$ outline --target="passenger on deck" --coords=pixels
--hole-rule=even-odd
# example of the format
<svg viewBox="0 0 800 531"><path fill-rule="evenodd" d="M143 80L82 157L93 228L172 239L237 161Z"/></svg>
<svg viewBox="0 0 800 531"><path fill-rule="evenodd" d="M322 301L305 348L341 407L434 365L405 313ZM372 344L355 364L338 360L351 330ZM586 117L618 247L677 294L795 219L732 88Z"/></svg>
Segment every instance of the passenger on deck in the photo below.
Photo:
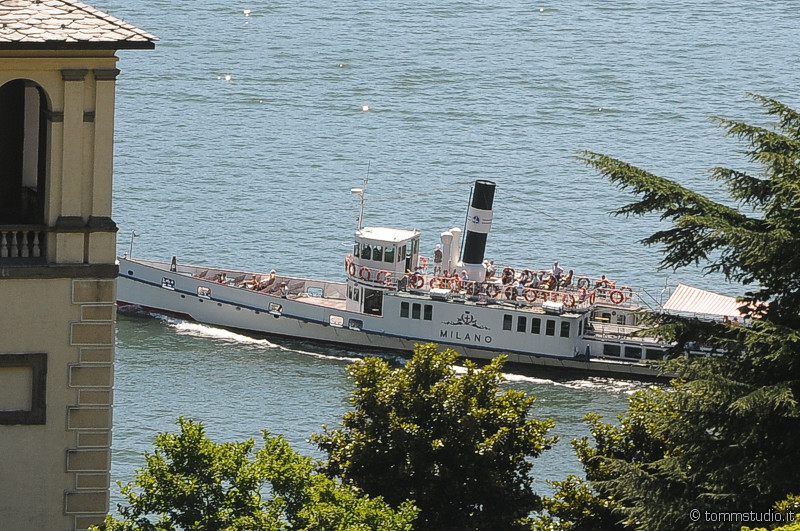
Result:
<svg viewBox="0 0 800 531"><path fill-rule="evenodd" d="M496 269L494 264L494 260L489 260L488 266L487 269L487 275L486 273L487 278L491 278L495 275Z"/></svg>
<svg viewBox="0 0 800 531"><path fill-rule="evenodd" d="M572 282L574 273L572 269L570 269L566 275L561 278L561 280L560 284L562 288L571 288L572 286Z"/></svg>
<svg viewBox="0 0 800 531"><path fill-rule="evenodd" d="M609 279L603 274L600 279L596 280L595 289L601 288L612 289L615 287L616 282Z"/></svg>
<svg viewBox="0 0 800 531"><path fill-rule="evenodd" d="M282 282L280 286L280 297L286 299L288 296L288 288L286 283Z"/></svg>
<svg viewBox="0 0 800 531"><path fill-rule="evenodd" d="M587 297L587 290L585 286L581 286L579 289L579 293L578 302L581 303L585 301Z"/></svg>
<svg viewBox="0 0 800 531"><path fill-rule="evenodd" d="M540 272L536 271L534 271L532 277L532 278L529 283L529 287L534 288L534 289L539 287L541 282Z"/></svg>
<svg viewBox="0 0 800 531"><path fill-rule="evenodd" d="M442 274L442 268L443 254L441 248L441 244L436 244L436 246L433 254L434 256L434 269L433 273L435 276Z"/></svg>
<svg viewBox="0 0 800 531"><path fill-rule="evenodd" d="M503 285L507 285L511 284L514 280L514 271L510 267L506 267L503 271L502 278L501 276L501 281Z"/></svg>
<svg viewBox="0 0 800 531"><path fill-rule="evenodd" d="M555 284L555 280L551 273L544 272L543 273L540 285L541 289L548 290L552 290Z"/></svg>
<svg viewBox="0 0 800 531"><path fill-rule="evenodd" d="M556 260L553 265L552 271L552 275L555 279L555 283L556 289L560 283L560 279L563 272L563 268L559 266L558 261Z"/></svg>
<svg viewBox="0 0 800 531"><path fill-rule="evenodd" d="M462 282L465 283L469 281L469 277L467 272L464 268L464 270L462 270L460 277Z"/></svg>
<svg viewBox="0 0 800 531"><path fill-rule="evenodd" d="M518 297L522 297L525 289L525 287L524 283L519 281L515 281L514 286L514 296L515 300Z"/></svg>

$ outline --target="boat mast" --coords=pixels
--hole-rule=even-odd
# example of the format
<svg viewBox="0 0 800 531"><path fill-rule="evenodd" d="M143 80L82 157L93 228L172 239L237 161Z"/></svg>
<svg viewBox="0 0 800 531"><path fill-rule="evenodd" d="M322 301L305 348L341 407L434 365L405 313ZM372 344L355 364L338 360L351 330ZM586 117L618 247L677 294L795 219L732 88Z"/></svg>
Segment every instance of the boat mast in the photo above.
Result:
<svg viewBox="0 0 800 531"><path fill-rule="evenodd" d="M352 194L360 196L360 210L358 218L358 225L357 230L361 230L362 226L364 207L365 197L365 193L368 182L370 166L371 160L368 164L367 176L364 179L362 187L355 187L350 190Z"/></svg>

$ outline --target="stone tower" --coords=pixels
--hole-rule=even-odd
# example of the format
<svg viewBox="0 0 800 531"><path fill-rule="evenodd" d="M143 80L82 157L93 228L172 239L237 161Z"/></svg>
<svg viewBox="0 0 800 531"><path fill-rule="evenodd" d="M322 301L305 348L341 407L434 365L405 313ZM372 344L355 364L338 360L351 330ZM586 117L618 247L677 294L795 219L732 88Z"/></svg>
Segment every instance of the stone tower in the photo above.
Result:
<svg viewBox="0 0 800 531"><path fill-rule="evenodd" d="M52 530L83 529L104 519L109 503L116 281L116 224L111 220L113 142L117 49L153 49L156 37L76 0L0 0L0 530Z"/></svg>

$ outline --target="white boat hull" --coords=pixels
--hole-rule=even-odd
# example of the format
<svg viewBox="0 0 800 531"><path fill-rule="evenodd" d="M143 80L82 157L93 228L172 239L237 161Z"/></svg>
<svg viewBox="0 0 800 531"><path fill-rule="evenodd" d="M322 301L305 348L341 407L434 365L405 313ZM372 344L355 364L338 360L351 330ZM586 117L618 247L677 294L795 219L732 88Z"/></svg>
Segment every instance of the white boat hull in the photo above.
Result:
<svg viewBox="0 0 800 531"><path fill-rule="evenodd" d="M434 342L443 347L451 348L468 358L488 360L505 353L509 362L612 377L649 378L658 376L658 369L649 363L597 357L583 358L586 346L597 343L597 338L587 338L582 333L583 323L589 323L586 311L551 316L540 309L508 304L484 304L467 301L436 300L425 294L390 291L384 292L381 316L347 310L347 284L342 283L283 277L291 289L287 298L281 298L279 291L260 292L231 281L220 283L197 277L206 269L195 266L181 266L170 272L170 264L119 258L118 302L121 308L133 306L207 324L253 333L290 337L367 349L387 349L411 352L418 343ZM535 335L527 332L527 325L535 319L541 321L543 330ZM252 275L236 271L225 271L227 279Z"/></svg>

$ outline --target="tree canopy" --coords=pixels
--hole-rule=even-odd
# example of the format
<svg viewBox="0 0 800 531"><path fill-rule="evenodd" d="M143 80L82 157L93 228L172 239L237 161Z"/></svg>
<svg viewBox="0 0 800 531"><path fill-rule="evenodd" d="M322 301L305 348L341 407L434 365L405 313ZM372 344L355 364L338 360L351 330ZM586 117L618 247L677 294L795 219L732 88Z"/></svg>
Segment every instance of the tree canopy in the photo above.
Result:
<svg viewBox="0 0 800 531"><path fill-rule="evenodd" d="M532 460L557 440L546 435L553 425L552 420L536 420L529 417L535 398L514 390L501 391L503 356L481 368L465 360L463 373L458 374L454 367L458 355L450 349L439 353L435 344L417 345L413 358L403 367L394 370L383 360L372 358L351 365L348 369L355 386L351 400L352 410L345 414L340 428L328 429L313 438L328 457L327 473L361 489L372 496L380 496L394 506L412 499L421 511L415 529L438 531L457 530L520 529L529 513L540 508L540 498L533 492Z"/></svg>
<svg viewBox="0 0 800 531"><path fill-rule="evenodd" d="M585 439L574 443L585 470L588 483L572 478L556 485L556 495L545 503L564 529L603 529L581 510L589 507L597 522L612 522L619 527L649 529L706 529L720 524L692 518L692 509L707 512L768 511L773 504L800 492L800 405L800 226L800 113L772 99L754 96L775 123L765 128L722 118L714 119L728 134L747 143L746 157L762 169L758 175L726 168L713 168L710 176L724 185L735 207L720 203L669 180L604 155L585 151L580 158L622 189L632 191L639 199L617 210L618 215L658 214L670 227L656 232L642 243L659 246L663 252L662 268L678 268L698 264L746 287L741 296L742 310L753 318L748 327L657 314L654 332L676 343L672 354L681 354L690 343L712 347L717 355L698 359L676 358L672 366L679 376L668 391L649 389L636 394L618 426L603 423L599 417L588 416L594 444Z"/></svg>
<svg viewBox="0 0 800 531"><path fill-rule="evenodd" d="M409 531L418 511L410 502L402 504L395 510L380 499L365 496L356 489L339 483L315 471L313 461L294 452L283 438L263 432L264 446L256 452L254 441L216 443L208 439L202 424L179 418L180 433L161 433L156 437L155 452L146 454L146 468L136 470L135 481L121 487L128 504L117 507L122 519L107 517L104 529L111 531L252 531L256 530L271 531L306 530L311 531ZM271 497L265 499L261 489L268 482L271 487Z"/></svg>

